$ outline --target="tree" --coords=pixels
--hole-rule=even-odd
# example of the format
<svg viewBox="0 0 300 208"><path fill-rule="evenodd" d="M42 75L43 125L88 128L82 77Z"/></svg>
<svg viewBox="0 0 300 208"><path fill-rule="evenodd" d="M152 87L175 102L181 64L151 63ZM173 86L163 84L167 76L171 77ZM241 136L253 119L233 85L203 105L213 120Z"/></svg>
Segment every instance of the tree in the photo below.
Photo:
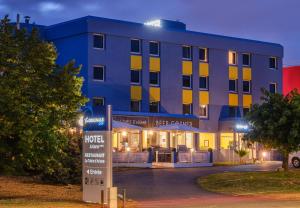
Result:
<svg viewBox="0 0 300 208"><path fill-rule="evenodd" d="M241 150L234 150L237 155L239 156L240 164L242 163L242 158L246 156L248 153L249 152L243 149L239 149Z"/></svg>
<svg viewBox="0 0 300 208"><path fill-rule="evenodd" d="M81 90L83 79L77 76L80 71L80 67L76 67L74 61L69 62L64 66L58 66L56 63L57 54L54 45L42 40L38 34L38 30L26 31L25 29L17 30L15 26L11 24L7 16L0 22L0 124L0 172L27 173L41 173L50 174L62 166L61 160L66 156L65 148L68 142L67 133L70 127L74 126L74 123L78 116L80 107L84 105L87 100L82 94Z"/></svg>
<svg viewBox="0 0 300 208"><path fill-rule="evenodd" d="M245 139L249 140L253 142L258 142L264 145L268 148L275 148L282 154L283 158L283 162L282 166L284 170L288 170L289 154L295 151L299 151L300 137L300 96L296 90L291 92L285 96L277 93L273 94L265 90L262 90L263 95L261 104L255 104L252 109L246 117L250 124L251 128L249 132L245 135Z"/></svg>

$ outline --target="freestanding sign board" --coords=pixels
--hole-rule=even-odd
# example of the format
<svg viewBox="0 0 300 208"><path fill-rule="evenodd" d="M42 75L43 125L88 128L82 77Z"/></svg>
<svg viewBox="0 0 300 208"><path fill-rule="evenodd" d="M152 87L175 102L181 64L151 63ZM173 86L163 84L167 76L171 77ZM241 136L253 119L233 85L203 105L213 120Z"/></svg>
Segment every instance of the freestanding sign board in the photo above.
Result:
<svg viewBox="0 0 300 208"><path fill-rule="evenodd" d="M92 113L87 113L84 117L84 131L83 144L82 165L83 163L82 171L83 197L83 201L93 203L108 204L108 190L112 185L112 162L111 131L111 108L108 106L108 110L102 109Z"/></svg>

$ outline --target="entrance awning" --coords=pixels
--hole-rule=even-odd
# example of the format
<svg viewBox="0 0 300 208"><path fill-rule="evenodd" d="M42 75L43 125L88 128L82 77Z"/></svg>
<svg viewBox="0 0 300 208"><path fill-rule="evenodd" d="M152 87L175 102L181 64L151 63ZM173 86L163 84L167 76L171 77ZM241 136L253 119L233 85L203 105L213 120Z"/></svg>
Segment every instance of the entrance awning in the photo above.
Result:
<svg viewBox="0 0 300 208"><path fill-rule="evenodd" d="M138 130L142 130L142 128L138 126L132 125L124 122L116 121L115 122L113 119L112 124L113 129L129 129Z"/></svg>
<svg viewBox="0 0 300 208"><path fill-rule="evenodd" d="M163 131L177 131L194 132L199 132L199 129L198 128L194 128L194 127L181 124L171 124L169 125L163 125L156 128L155 129Z"/></svg>

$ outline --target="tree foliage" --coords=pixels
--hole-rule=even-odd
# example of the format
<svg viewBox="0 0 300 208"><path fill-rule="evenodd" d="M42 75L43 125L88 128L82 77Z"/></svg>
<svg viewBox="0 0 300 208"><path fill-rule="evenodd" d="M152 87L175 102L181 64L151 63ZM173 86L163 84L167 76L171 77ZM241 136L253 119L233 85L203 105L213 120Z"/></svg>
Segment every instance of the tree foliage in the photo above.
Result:
<svg viewBox="0 0 300 208"><path fill-rule="evenodd" d="M83 79L77 76L80 71L80 67L76 67L74 61L69 62L64 66L58 66L56 63L57 54L54 45L44 41L39 37L38 30L26 31L25 29L17 30L15 26L11 24L7 16L0 22L0 137L0 172L41 173L50 175L59 169L63 167L62 161L67 155L66 150L68 142L68 129L73 126L78 114L80 107L85 104L86 98L81 94L81 90Z"/></svg>
<svg viewBox="0 0 300 208"><path fill-rule="evenodd" d="M274 148L278 150L282 153L283 157L283 167L286 171L288 168L288 158L289 154L295 151L299 151L300 137L300 96L296 90L291 92L285 96L277 93L273 94L265 90L262 90L263 95L261 104L255 104L252 109L246 117L251 125L251 129L249 133L245 135L245 138L253 142L258 142L263 144L269 148Z"/></svg>

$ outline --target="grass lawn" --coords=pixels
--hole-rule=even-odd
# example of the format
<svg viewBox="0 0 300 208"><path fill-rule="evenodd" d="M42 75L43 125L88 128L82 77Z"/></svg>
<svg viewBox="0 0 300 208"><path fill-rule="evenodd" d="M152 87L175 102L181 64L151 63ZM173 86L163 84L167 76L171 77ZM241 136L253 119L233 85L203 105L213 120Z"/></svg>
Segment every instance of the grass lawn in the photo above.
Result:
<svg viewBox="0 0 300 208"><path fill-rule="evenodd" d="M238 195L276 194L287 194L300 195L300 170L292 170L286 173L284 172L231 172L221 173L209 175L205 177L201 177L197 179L197 183L203 188L209 191L213 192L229 194Z"/></svg>
<svg viewBox="0 0 300 208"><path fill-rule="evenodd" d="M0 208L37 208L35 207L44 208L99 208L102 206L100 205L83 203L81 200L82 194L81 190L79 185L52 185L39 183L28 177L14 177L0 176ZM127 202L126 204L130 208L135 207L133 202Z"/></svg>

